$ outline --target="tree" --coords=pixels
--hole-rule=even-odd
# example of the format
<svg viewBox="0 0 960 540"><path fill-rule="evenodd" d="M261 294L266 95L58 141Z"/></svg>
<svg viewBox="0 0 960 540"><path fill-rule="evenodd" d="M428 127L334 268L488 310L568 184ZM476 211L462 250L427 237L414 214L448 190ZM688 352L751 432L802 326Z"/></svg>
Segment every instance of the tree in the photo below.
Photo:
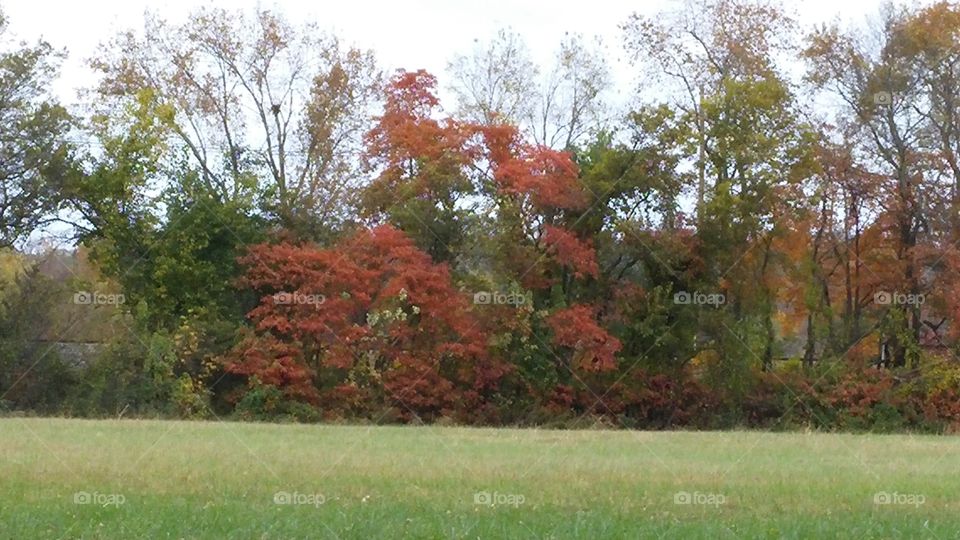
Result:
<svg viewBox="0 0 960 540"><path fill-rule="evenodd" d="M380 407L394 408L399 417L431 419L446 415L474 416L496 388L497 382L506 372L508 367L486 353L486 336L468 308L466 297L453 288L446 265L435 264L402 232L388 225L361 232L330 249L286 244L254 246L243 261L248 268L244 282L262 294L260 304L248 314L255 326L254 335L242 343L226 360L229 371L281 388L288 397L306 401L338 413L384 414Z"/></svg>
<svg viewBox="0 0 960 540"><path fill-rule="evenodd" d="M956 177L951 162L956 162L956 136L950 118L956 90L951 84L960 17L946 2L914 12L904 8L887 7L881 28L871 38L833 26L820 28L809 36L805 54L810 66L808 78L815 88L828 89L846 108L840 121L845 133L856 146L857 156L866 170L883 178L877 200L881 210L876 222L894 257L883 266L867 269L886 278L883 286L890 291L918 297L931 291L930 276L938 274L937 267L956 252L951 247L955 239ZM887 327L881 346L893 349L893 365L918 364L919 356L915 353L923 324L920 304L881 307L897 328Z"/></svg>
<svg viewBox="0 0 960 540"><path fill-rule="evenodd" d="M71 149L65 138L72 127L72 121L66 111L49 94L49 85L56 74L58 58L62 55L43 41L33 45L21 43L11 50L0 52L0 248L13 246L53 219L57 204L57 186L70 167ZM0 37L6 33L6 20L0 11Z"/></svg>
<svg viewBox="0 0 960 540"><path fill-rule="evenodd" d="M508 30L500 30L489 43L478 44L471 55L457 56L447 66L453 81L451 88L458 100L458 115L465 120L480 125L506 124L519 126L522 132L538 144L561 150L569 150L603 127L606 120L605 92L611 87L610 73L600 41L590 46L580 35L567 36L560 44L553 65L545 74L531 61L529 51L520 36Z"/></svg>
<svg viewBox="0 0 960 540"><path fill-rule="evenodd" d="M124 125L114 120L96 119L90 129L101 147L100 155L87 155L64 183L60 195L64 205L63 219L75 226L78 241L90 249L91 258L106 275L120 282L131 307L142 303L148 314L138 319L148 325L147 331L176 328L182 316L202 311L218 318L241 320L246 307L230 285L230 281L241 274L236 259L245 244L263 239L265 225L243 201L224 201L208 191L199 174L182 163L164 164L166 127L156 113L153 91L143 91L135 102L127 105L123 111Z"/></svg>
<svg viewBox="0 0 960 540"><path fill-rule="evenodd" d="M224 202L252 199L281 226L305 235L320 235L349 217L353 194L362 176L358 167L362 136L368 128L370 108L378 93L379 75L371 53L342 46L336 38L322 34L312 24L296 28L282 17L263 10L253 17L222 10L198 10L183 25L176 26L148 13L142 40L131 31L118 35L91 63L103 77L96 91L106 115L118 100L129 100L148 90L153 93L157 116L162 120L174 149L182 151L198 172L204 189Z"/></svg>
<svg viewBox="0 0 960 540"><path fill-rule="evenodd" d="M500 231L496 240L503 251L498 250L494 256L503 265L499 268L526 288L546 289L555 286L569 290L573 278L596 277L598 270L594 252L589 240L578 236L566 225L575 220L576 213L587 208L589 197L578 179L579 170L569 153L555 150L526 141L516 127L503 125L482 128L487 162L490 168L485 192L492 202Z"/></svg>
<svg viewBox="0 0 960 540"><path fill-rule="evenodd" d="M601 310L589 285L600 276L593 240L575 228L588 208L591 196L579 179L579 169L568 152L554 150L525 140L516 127L505 125L482 127L486 161L490 168L485 186L495 218L490 237L492 268L496 283L530 290L530 311L520 310L515 325L501 327L497 341L508 344L504 348L509 356L517 358L518 369L543 400L549 400L559 391L562 395L574 382L581 383L587 374L615 370L621 344L599 321Z"/></svg>
<svg viewBox="0 0 960 540"><path fill-rule="evenodd" d="M499 123L518 124L531 118L535 109L538 89L535 81L538 71L521 36L507 29L500 29L489 43L476 42L473 54L457 56L448 65L448 70L457 79L451 87L457 99L459 116L468 121L484 125L493 125Z"/></svg>
<svg viewBox="0 0 960 540"><path fill-rule="evenodd" d="M387 86L384 111L366 137L367 144L366 157L368 167L378 172L377 177L363 190L362 209L365 215L376 220L385 219L405 232L436 261L452 262L458 253L472 212L466 200L476 191L469 167L477 155L472 140L474 128L451 119L438 120L439 101L435 95L436 78L422 70L415 72L398 72Z"/></svg>
<svg viewBox="0 0 960 540"><path fill-rule="evenodd" d="M662 153L683 155L693 166L678 170L684 186L696 194L696 231L704 267L699 286L721 290L728 301L717 315L705 313L698 323L723 351L722 358L744 368L755 359L768 370L774 353L777 278L784 253L776 251L776 239L787 232L803 205L799 189L803 181L817 171L811 148L815 132L803 122L788 78L779 72L775 56L788 49L794 22L772 3L741 2L736 0L703 0L688 3L683 11L650 18L634 14L624 27L628 52L657 80L677 83L677 97L671 105L679 111L674 120L660 115L660 124L676 122L665 142L676 148Z"/></svg>
<svg viewBox="0 0 960 540"><path fill-rule="evenodd" d="M607 112L604 93L612 86L609 69L604 56L603 45L598 39L593 46L588 45L582 36L574 35L566 38L562 41L556 54L555 64L542 88L539 104L531 120L533 139L539 144L557 149L570 150L583 141L586 136L597 132L605 126Z"/></svg>
<svg viewBox="0 0 960 540"><path fill-rule="evenodd" d="M797 223L795 230L784 241L786 251L792 245L796 265L787 288L794 297L797 312L806 316L806 342L804 346L804 359L808 364L813 363L818 351L829 357L840 359L876 330L876 323L870 317L875 294L881 292L888 286L886 269L897 267L888 257L889 252L874 216L881 212L883 176L871 173L855 160L853 145L849 142L831 143L832 131L825 129L817 146L818 173L810 178L803 190L810 195L807 210Z"/></svg>
<svg viewBox="0 0 960 540"><path fill-rule="evenodd" d="M660 14L656 19L635 14L623 25L626 48L634 63L639 63L656 83L672 82L677 84L673 105L682 113L689 128L696 159L696 185L698 218L709 192L708 178L711 161L709 149L717 144L711 138L707 108L713 97L723 94L727 83L734 80L742 82L768 80L776 74L775 54L788 50L794 23L772 2L748 2L737 0L689 0L674 12Z"/></svg>

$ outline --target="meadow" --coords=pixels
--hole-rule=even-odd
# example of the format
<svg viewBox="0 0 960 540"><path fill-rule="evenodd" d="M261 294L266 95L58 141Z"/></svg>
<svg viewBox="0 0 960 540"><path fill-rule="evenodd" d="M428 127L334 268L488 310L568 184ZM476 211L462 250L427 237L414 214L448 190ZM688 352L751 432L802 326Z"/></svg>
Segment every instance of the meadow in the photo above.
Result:
<svg viewBox="0 0 960 540"><path fill-rule="evenodd" d="M439 426L386 427L129 420L0 418L0 538L779 538L955 538L960 536L960 438L930 436L746 432L664 432L581 430L482 429Z"/></svg>

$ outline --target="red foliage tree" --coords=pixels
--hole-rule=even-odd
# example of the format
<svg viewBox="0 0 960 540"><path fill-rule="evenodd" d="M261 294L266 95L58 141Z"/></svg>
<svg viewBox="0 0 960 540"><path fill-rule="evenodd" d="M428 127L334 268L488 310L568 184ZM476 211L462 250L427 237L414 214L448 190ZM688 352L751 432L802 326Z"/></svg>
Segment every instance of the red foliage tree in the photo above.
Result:
<svg viewBox="0 0 960 540"><path fill-rule="evenodd" d="M586 276L597 277L599 272L594 250L589 242L580 239L568 230L560 227L545 225L543 242L547 247L548 253L552 255L560 265L572 269L576 278L582 278Z"/></svg>
<svg viewBox="0 0 960 540"><path fill-rule="evenodd" d="M386 89L384 110L376 125L366 136L367 147L366 154L368 159L381 167L382 171L375 184L382 184L386 187L395 187L401 180L416 183L422 194L433 194L439 186L431 186L431 181L443 176L458 175L461 167L467 164L474 157L467 142L473 135L473 128L450 119L439 120L434 117L439 111L439 102L434 93L437 85L436 78L425 71L421 70L416 72L398 72Z"/></svg>
<svg viewBox="0 0 960 540"><path fill-rule="evenodd" d="M548 323L554 334L553 341L555 345L571 349L573 353L573 367L588 371L608 371L616 368L616 361L615 356L621 347L619 340L612 336L596 322L592 307L584 305L576 305L570 308L560 310L549 317Z"/></svg>
<svg viewBox="0 0 960 540"><path fill-rule="evenodd" d="M550 209L585 209L588 199L578 179L578 170L569 153L554 150L545 146L529 144L523 141L517 128L507 125L477 127L482 134L487 147L487 156L491 164L496 185L503 193L528 198L533 210L540 212Z"/></svg>
<svg viewBox="0 0 960 540"><path fill-rule="evenodd" d="M452 286L446 265L434 264L406 235L389 225L362 232L331 249L284 244L254 246L242 262L247 268L245 284L263 293L260 304L247 315L254 323L256 336L243 342L226 361L228 372L256 377L263 383L279 387L291 398L302 399L342 413L365 401L368 408L382 400L385 405L394 407L401 418L419 417L428 418L465 412L482 405L483 398L495 389L508 367L487 354L486 337L472 315L466 298Z"/></svg>
<svg viewBox="0 0 960 540"><path fill-rule="evenodd" d="M513 277L524 286L533 289L546 289L560 284L571 301L569 273L574 279L597 278L599 273L595 249L589 240L579 237L567 224L574 221L578 214L588 210L589 197L579 178L579 169L568 153L524 142L517 129L511 126L498 125L481 128L496 190L493 196L502 202L497 210L502 220L519 228L519 237L504 238L504 251L512 255L505 265L508 270L515 270ZM552 331L554 344L567 350L572 355L566 360L572 369L591 371L608 371L616 368L615 354L620 350L621 344L601 326L595 316L597 310L587 305L576 305L570 308L557 310L546 321ZM513 257L519 250L515 245L525 242L530 246L533 257Z"/></svg>
<svg viewBox="0 0 960 540"><path fill-rule="evenodd" d="M369 167L379 174L362 194L363 209L368 216L385 219L409 235L436 260L449 261L455 258L461 235L462 209L457 204L475 191L469 171L477 156L476 146L473 142L474 128L451 119L438 119L439 103L435 95L436 79L423 70L415 72L399 72L386 88L385 108L376 125L366 136L366 158Z"/></svg>

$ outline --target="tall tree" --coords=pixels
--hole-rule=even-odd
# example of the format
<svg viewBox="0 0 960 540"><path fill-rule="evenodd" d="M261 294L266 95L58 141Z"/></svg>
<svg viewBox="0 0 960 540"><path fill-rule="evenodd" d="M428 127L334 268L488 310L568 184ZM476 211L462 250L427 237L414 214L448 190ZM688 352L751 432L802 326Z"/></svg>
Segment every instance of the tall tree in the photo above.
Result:
<svg viewBox="0 0 960 540"><path fill-rule="evenodd" d="M366 164L378 175L362 192L363 213L374 220L387 220L408 234L417 244L437 261L452 262L459 254L472 213L469 198L475 191L471 165L476 156L475 144L471 142L474 130L471 126L451 119L438 119L439 101L436 95L436 78L422 70L415 72L398 72L387 85L384 112L367 135Z"/></svg>
<svg viewBox="0 0 960 540"><path fill-rule="evenodd" d="M316 229L346 220L360 177L359 158L363 135L369 127L372 104L378 94L379 74L371 53L342 45L335 37L323 34L313 25L295 26L280 16L263 10L251 18L239 12L203 9L193 13L183 25L172 25L155 15L147 14L142 38L132 31L123 33L104 46L91 65L103 75L97 90L106 114L117 99L129 99L148 89L152 91L161 117L177 150L181 148L198 172L205 189L224 202L252 198L282 226L307 234L317 234Z"/></svg>
<svg viewBox="0 0 960 540"><path fill-rule="evenodd" d="M492 125L499 123L518 124L531 118L536 107L537 85L536 80L540 70L532 60L528 48L520 35L508 29L500 29L494 38L487 43L476 41L474 51L469 55L456 56L448 65L448 70L456 79L450 87L457 99L459 116L474 123Z"/></svg>
<svg viewBox="0 0 960 540"><path fill-rule="evenodd" d="M956 88L950 85L955 76L960 17L947 2L917 11L887 5L881 26L870 36L854 31L844 31L836 26L822 27L809 36L805 53L810 65L808 79L818 88L828 89L845 107L839 123L855 144L858 157L868 171L883 177L878 221L895 259L887 267L867 269L885 277L887 290L917 297L930 292L935 268L955 252L956 170L951 164L957 160L955 119ZM882 344L892 349L894 365L918 364L917 345L923 325L920 304L879 306L893 326L887 325Z"/></svg>
<svg viewBox="0 0 960 540"><path fill-rule="evenodd" d="M693 147L696 153L695 164L698 217L710 191L711 148L716 148L718 141L712 140L708 107L714 97L722 94L730 81L753 81L768 80L776 74L776 55L787 50L791 45L790 37L795 25L774 2L751 2L740 0L687 0L673 11L659 14L654 18L634 13L623 26L626 48L633 62L641 67L651 82L670 85L676 90L672 104L683 114L690 129Z"/></svg>
<svg viewBox="0 0 960 540"><path fill-rule="evenodd" d="M554 64L545 70L533 63L528 49L520 36L508 30L502 30L488 43L478 43L471 55L458 56L448 64L448 70L453 80L451 88L458 99L458 115L471 122L484 125L510 124L519 126L524 133L538 144L561 150L567 150L585 142L588 135L597 133L608 121L605 94L611 88L611 78L601 42L589 43L580 35L571 35L564 38L555 55Z"/></svg>
<svg viewBox="0 0 960 540"><path fill-rule="evenodd" d="M732 0L700 0L687 3L683 10L652 18L634 14L624 26L627 49L634 61L656 80L671 83L679 90L671 105L677 109L677 133L671 141L692 166L678 169L685 186L696 195L696 228L704 268L702 286L723 290L728 302L718 314L703 313L702 328L736 363L757 358L768 369L774 353L778 268L783 258L775 240L787 231L803 201L798 188L815 170L811 147L813 132L803 121L788 78L778 69L777 56L788 48L795 23L773 3Z"/></svg>
<svg viewBox="0 0 960 540"><path fill-rule="evenodd" d="M12 246L28 236L39 227L53 219L57 204L56 188L69 169L71 151L66 139L72 123L68 114L49 93L50 84L56 73L60 54L47 43L42 41L32 46L22 42L8 50L0 52L0 248ZM8 23L0 11L0 38L5 37Z"/></svg>

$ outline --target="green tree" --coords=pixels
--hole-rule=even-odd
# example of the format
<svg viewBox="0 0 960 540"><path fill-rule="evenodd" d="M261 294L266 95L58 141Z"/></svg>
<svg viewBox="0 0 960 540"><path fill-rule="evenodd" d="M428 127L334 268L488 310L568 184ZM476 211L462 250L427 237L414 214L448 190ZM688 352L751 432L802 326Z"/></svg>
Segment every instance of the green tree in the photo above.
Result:
<svg viewBox="0 0 960 540"><path fill-rule="evenodd" d="M10 50L0 52L0 247L11 246L30 235L33 231L54 219L57 206L56 188L69 166L71 150L65 138L72 125L71 118L49 93L49 86L56 73L61 54L44 41L32 45L20 43ZM0 11L0 37L5 36L7 28L6 20Z"/></svg>
<svg viewBox="0 0 960 540"><path fill-rule="evenodd" d="M789 264L775 242L789 231L797 213L803 210L802 181L816 172L811 143L815 140L812 129L804 122L788 78L778 68L776 57L791 48L794 22L775 4L719 0L690 1L683 11L652 18L634 15L624 27L628 51L653 79L670 84L678 90L671 106L677 110L675 130L667 142L693 166L678 168L685 189L696 194L696 233L702 270L688 285L702 292L725 294L726 303L718 310L698 310L699 347L720 353L718 368L726 384L743 379L743 370L755 363L769 369L773 356L776 336L774 320L778 310L777 281L782 265Z"/></svg>

